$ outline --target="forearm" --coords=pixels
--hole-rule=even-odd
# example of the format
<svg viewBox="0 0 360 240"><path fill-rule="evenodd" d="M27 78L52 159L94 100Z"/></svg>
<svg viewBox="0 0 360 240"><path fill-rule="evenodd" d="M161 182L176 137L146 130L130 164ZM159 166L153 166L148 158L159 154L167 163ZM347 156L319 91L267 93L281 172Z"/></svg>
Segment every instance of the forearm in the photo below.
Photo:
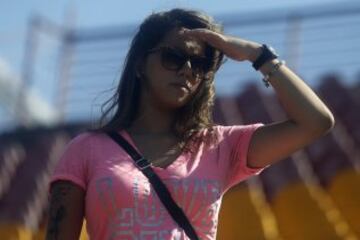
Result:
<svg viewBox="0 0 360 240"><path fill-rule="evenodd" d="M275 91L286 113L294 123L306 129L314 131L314 133L321 133L331 128L335 122L332 114L326 106L306 83L290 69L287 66L283 65L269 78L269 82ZM266 63L258 70L264 75L270 72L278 60L273 60ZM254 48L255 53L249 61L254 61L254 59L259 52L259 48Z"/></svg>
<svg viewBox="0 0 360 240"><path fill-rule="evenodd" d="M309 87L298 76L285 66L281 66L279 70L274 73L269 80L286 112L290 118L291 123L294 123L299 130L305 129L309 135L318 135L323 133L332 127L335 122L331 113L325 105ZM256 42L251 41L236 37L229 36L202 29L191 30L185 31L185 35L196 37L207 42L211 45L220 50L228 57L235 60L240 61L248 60L253 62L261 55L262 49L262 45ZM276 61L274 60L264 64L259 70L264 74L267 74L273 67Z"/></svg>

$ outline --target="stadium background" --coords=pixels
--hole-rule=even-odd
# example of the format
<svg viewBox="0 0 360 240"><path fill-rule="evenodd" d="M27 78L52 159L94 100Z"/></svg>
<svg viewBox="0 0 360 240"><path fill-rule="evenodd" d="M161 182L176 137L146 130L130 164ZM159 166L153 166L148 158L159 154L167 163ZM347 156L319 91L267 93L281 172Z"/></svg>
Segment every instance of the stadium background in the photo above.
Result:
<svg viewBox="0 0 360 240"><path fill-rule="evenodd" d="M226 33L272 45L292 69L314 88L335 114L336 126L330 134L303 150L295 153L288 159L268 168L259 176L253 177L230 190L224 197L219 222L218 239L360 239L360 156L359 152L360 140L360 62L359 58L360 48L360 4L356 2L339 2L308 5L291 9L287 8L267 9L245 12L214 15L216 19L224 24ZM19 75L13 72L0 61L0 239L43 239L47 210L47 186L50 175L67 142L77 134L96 124L99 117L101 105L110 95L118 80L121 70L121 65L131 38L136 30L137 24L123 24L101 27L77 27L74 8L66 12L64 22L58 23L41 15L33 14L29 20L24 45L22 62ZM229 60L218 73L216 79L217 96L214 115L215 121L220 124L244 124L252 122L271 122L286 118L271 88L265 88L261 82L261 76L251 68L250 63L239 63ZM81 239L87 239L84 230Z"/></svg>

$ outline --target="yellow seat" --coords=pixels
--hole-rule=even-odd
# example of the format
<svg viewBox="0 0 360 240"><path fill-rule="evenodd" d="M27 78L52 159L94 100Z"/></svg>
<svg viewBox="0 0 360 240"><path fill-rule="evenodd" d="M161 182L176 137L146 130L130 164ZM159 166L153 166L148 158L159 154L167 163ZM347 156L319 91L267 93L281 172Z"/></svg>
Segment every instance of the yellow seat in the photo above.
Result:
<svg viewBox="0 0 360 240"><path fill-rule="evenodd" d="M266 240L262 226L260 217L257 213L255 209L250 196L248 186L244 183L235 186L225 193L223 197L222 204L219 215L218 231L217 235L217 239L221 240L226 239L247 239Z"/></svg>
<svg viewBox="0 0 360 240"><path fill-rule="evenodd" d="M293 183L286 186L276 195L271 204L274 213L278 222L280 232L284 239L298 240L311 239L328 239L334 240L343 238L339 236L331 222L327 219L326 215L315 200L311 196L305 185L300 182L298 183Z"/></svg>
<svg viewBox="0 0 360 240"><path fill-rule="evenodd" d="M352 229L359 238L360 240L360 174L352 169L344 169L335 176L330 183L327 190L329 194L332 198L334 202Z"/></svg>
<svg viewBox="0 0 360 240"><path fill-rule="evenodd" d="M42 226L37 230L35 231L28 228L20 224L12 223L1 223L0 226L0 240L44 240L46 235L46 226ZM86 231L86 221L84 220L79 240L87 240L89 239Z"/></svg>
<svg viewBox="0 0 360 240"><path fill-rule="evenodd" d="M0 239L3 240L32 240L32 238L33 232L30 230L19 224L13 223L4 223L4 222L0 224Z"/></svg>

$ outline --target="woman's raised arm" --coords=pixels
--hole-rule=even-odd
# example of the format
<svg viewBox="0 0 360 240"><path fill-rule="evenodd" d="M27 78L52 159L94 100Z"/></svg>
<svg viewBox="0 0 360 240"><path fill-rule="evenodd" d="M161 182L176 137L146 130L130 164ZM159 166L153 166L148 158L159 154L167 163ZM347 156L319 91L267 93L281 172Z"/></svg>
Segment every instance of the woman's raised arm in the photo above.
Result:
<svg viewBox="0 0 360 240"><path fill-rule="evenodd" d="M253 136L249 147L247 163L248 167L263 167L274 163L289 156L296 151L311 143L321 136L328 132L334 125L335 121L333 115L327 107L307 84L289 68L284 65L279 65L279 60L275 59L264 64L258 69L265 75L272 74L268 81L272 86L284 109L288 116L287 120L266 125L257 129ZM254 62L260 55L262 51L261 44L243 39L217 33L207 29L196 29L188 30L184 29L183 34L201 39L221 51L227 56L238 61L249 61Z"/></svg>

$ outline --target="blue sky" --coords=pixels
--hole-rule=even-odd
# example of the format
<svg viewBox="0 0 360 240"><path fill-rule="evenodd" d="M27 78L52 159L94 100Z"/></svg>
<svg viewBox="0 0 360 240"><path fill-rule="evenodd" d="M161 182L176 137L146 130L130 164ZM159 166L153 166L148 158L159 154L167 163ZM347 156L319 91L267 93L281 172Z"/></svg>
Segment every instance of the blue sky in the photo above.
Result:
<svg viewBox="0 0 360 240"><path fill-rule="evenodd" d="M35 13L39 14L57 23L64 23L66 10L75 12L76 25L79 27L94 27L138 23L147 16L150 12L176 7L184 7L200 9L214 15L223 15L227 13L245 12L258 10L280 8L291 9L302 6L316 4L335 2L341 2L338 0L286 0L259 1L243 0L224 0L220 1L210 0L195 1L183 0L170 1L168 0L134 0L130 1L110 0L99 1L89 0L55 0L51 1L39 0L1 0L0 15L0 61L5 62L14 72L19 72L21 68L21 61L23 57L23 49L27 24L30 16Z"/></svg>
<svg viewBox="0 0 360 240"><path fill-rule="evenodd" d="M291 13L299 8L308 7L312 9L332 3L338 3L342 5L347 2L352 3L359 2L355 0L269 0L265 1L237 0L225 0L217 1L213 0L201 1L178 0L174 1L162 0L133 0L129 1L111 0L96 1L90 0L55 0L51 1L39 0L14 0L10 1L0 0L0 81L2 72L9 71L14 75L21 76L22 64L24 53L25 38L29 20L35 13L57 24L64 24L67 20L67 13L72 12L75 16L75 26L79 28L89 28L113 26L132 25L139 23L152 12L178 7L192 8L204 11L214 16L233 16L250 13L255 15L268 10L280 9L286 13ZM340 42L335 48L336 38L340 34L346 34L346 31L342 32L334 26L329 28L328 35L324 31L325 40L308 40L312 44L321 44L304 50L306 54L302 62L310 66L302 66L310 68L314 62L321 65L325 58L330 59L331 50L336 50L341 59L327 62L327 67L333 70L340 68L347 73L353 74L358 68L343 61L350 54L358 52L357 37L351 38L344 35L346 41ZM32 109L42 109L41 115L47 115L43 113L47 108L38 104L42 101L49 104L49 113L54 108L56 91L58 86L52 79L56 79L56 57L52 56L52 61L37 62L37 69L32 86L33 95L38 97L33 105ZM230 61L226 64L228 69L234 68L236 75L233 82L228 76L226 82L218 82L217 90L221 90L225 93L239 89L238 85L246 72L244 65L230 65ZM42 54L48 54L53 46L43 39L40 46ZM307 79L311 83L315 83L319 66L315 66ZM281 39L272 39L270 35L262 35L268 37L264 41L274 42L275 46L285 45L280 43ZM354 25L347 27L346 23L339 28L356 33L359 32ZM0 101L0 120L5 116L10 116L9 112L4 111L3 116ZM352 50L345 53L341 52L346 46ZM93 95L79 89L91 99ZM316 32L304 36L317 37ZM101 82L105 82L107 77L101 76ZM258 24L256 31L263 31ZM108 76L109 80L117 78L114 76ZM335 19L336 25L340 24L339 20ZM257 73L251 71L252 76ZM92 100L85 106L92 104ZM250 37L252 32L248 32ZM349 60L353 61L353 56ZM119 62L115 62L116 67Z"/></svg>

